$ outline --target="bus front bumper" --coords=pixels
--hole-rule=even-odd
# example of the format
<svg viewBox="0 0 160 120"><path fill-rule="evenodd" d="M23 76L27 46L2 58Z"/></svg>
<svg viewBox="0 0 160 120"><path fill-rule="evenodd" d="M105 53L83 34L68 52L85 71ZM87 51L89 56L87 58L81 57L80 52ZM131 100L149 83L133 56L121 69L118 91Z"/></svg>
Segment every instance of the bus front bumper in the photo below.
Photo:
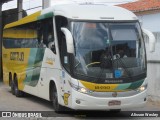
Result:
<svg viewBox="0 0 160 120"><path fill-rule="evenodd" d="M95 97L82 93L78 92L79 91L72 90L72 109L79 110L102 110L119 109L131 108L140 107L144 107L146 102L147 90L144 91L138 94L132 96L126 97L114 97L110 98L112 97L105 98ZM117 101L121 103L117 105L118 104L109 104L112 103L113 101Z"/></svg>

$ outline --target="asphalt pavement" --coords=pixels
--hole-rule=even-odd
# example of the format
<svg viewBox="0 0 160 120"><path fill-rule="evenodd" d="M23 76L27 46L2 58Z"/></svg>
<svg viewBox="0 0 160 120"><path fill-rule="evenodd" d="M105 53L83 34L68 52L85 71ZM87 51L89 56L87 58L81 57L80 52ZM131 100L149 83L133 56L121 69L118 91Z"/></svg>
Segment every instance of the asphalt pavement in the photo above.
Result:
<svg viewBox="0 0 160 120"><path fill-rule="evenodd" d="M152 101L148 101L145 107L141 108L124 109L119 113L110 112L106 111L94 111L76 112L68 112L59 114L54 112L51 102L45 100L31 95L28 95L25 97L18 98L11 93L10 87L5 85L1 82L0 83L0 111L3 112L12 112L12 115L16 118L3 118L1 117L0 119L5 120L16 120L21 119L26 120L41 120L45 119L50 120L54 119L55 120L67 120L86 119L98 119L103 118L108 119L112 118L117 119L128 118L132 119L136 119L140 118L145 120L146 119L160 119L160 105L155 103ZM28 115L29 114L24 112L28 112L32 113L34 112L41 113L42 111L42 115L47 113L47 114L51 114L52 117L46 117L41 118L41 116L37 118L32 117L26 118L23 115L23 118L19 118L15 116L18 114L13 114L13 112L17 112L24 115L24 114L24 113ZM144 114L148 115L148 110L149 112L149 114L153 116L152 117L142 116ZM158 114L157 118L156 115L156 114Z"/></svg>

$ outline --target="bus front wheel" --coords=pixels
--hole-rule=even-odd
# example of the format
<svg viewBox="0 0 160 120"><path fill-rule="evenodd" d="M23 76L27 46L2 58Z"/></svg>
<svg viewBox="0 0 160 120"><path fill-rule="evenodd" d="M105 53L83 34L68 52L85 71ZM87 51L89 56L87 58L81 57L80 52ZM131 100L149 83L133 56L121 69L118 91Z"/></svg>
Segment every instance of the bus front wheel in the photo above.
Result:
<svg viewBox="0 0 160 120"><path fill-rule="evenodd" d="M53 92L51 93L53 93L52 97L53 107L56 113L57 112L58 113L62 111L62 107L58 102L58 96L56 86L53 87Z"/></svg>

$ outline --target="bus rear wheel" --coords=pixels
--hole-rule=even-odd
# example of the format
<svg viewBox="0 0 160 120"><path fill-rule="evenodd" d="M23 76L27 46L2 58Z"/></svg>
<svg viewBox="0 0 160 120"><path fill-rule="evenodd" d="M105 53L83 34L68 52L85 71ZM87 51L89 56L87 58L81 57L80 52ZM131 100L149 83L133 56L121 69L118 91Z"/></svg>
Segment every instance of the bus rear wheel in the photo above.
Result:
<svg viewBox="0 0 160 120"><path fill-rule="evenodd" d="M11 92L14 96L15 95L14 84L13 80L12 82L11 80Z"/></svg>
<svg viewBox="0 0 160 120"><path fill-rule="evenodd" d="M9 85L11 88L11 92L14 96L15 95L14 86L14 81L12 80L12 76L10 72L9 75Z"/></svg>
<svg viewBox="0 0 160 120"><path fill-rule="evenodd" d="M62 107L58 102L58 96L56 86L54 86L53 88L52 95L53 93L52 98L53 107L55 111L55 112L59 113L62 112Z"/></svg>
<svg viewBox="0 0 160 120"><path fill-rule="evenodd" d="M17 76L15 76L13 86L14 84L13 89L14 87L14 92L16 97L22 97L23 96L23 92L18 89L18 85Z"/></svg>

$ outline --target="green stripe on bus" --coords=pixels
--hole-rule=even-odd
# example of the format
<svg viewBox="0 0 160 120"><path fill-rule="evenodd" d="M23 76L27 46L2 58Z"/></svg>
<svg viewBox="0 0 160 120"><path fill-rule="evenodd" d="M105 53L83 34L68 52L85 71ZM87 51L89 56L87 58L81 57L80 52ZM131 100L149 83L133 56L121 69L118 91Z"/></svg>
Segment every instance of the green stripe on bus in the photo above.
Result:
<svg viewBox="0 0 160 120"><path fill-rule="evenodd" d="M24 83L28 85L33 86L33 87L37 85L40 75L41 68L44 55L45 49L46 48L31 48L30 51L30 56L28 62L28 66L26 70L26 76L27 76L25 80L24 79Z"/></svg>
<svg viewBox="0 0 160 120"><path fill-rule="evenodd" d="M37 17L38 20L42 20L48 18L50 18L54 16L53 12L49 12L49 13L44 14Z"/></svg>
<svg viewBox="0 0 160 120"><path fill-rule="evenodd" d="M132 84L130 83L126 83L124 84L119 84L119 86L114 90L125 90Z"/></svg>
<svg viewBox="0 0 160 120"><path fill-rule="evenodd" d="M130 85L128 89L136 89L140 87L144 81L144 80L145 79L134 82Z"/></svg>

